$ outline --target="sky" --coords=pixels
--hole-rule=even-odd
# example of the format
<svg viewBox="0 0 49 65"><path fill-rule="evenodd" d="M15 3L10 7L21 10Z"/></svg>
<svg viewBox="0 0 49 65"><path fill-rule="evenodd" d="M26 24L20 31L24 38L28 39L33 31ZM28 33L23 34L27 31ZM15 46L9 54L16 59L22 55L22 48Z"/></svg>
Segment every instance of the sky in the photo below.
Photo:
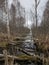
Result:
<svg viewBox="0 0 49 65"><path fill-rule="evenodd" d="M21 4L27 11L31 9L32 7L32 11L35 4L35 0L19 0ZM39 6L38 7L38 11L41 16L45 8L46 4L48 0L40 0L40 2ZM39 1L39 0L36 0L38 1Z"/></svg>
<svg viewBox="0 0 49 65"><path fill-rule="evenodd" d="M31 9L34 11L35 0L19 0L21 4L25 9L27 11L29 11ZM45 8L46 4L48 0L40 0L40 2L39 6L38 4L38 9L39 21L38 21L40 25L40 23L42 18L43 12ZM32 24L30 20L28 18L28 25L30 26ZM9 0L10 5L12 2L12 0ZM38 1L39 1L39 0L36 0Z"/></svg>
<svg viewBox="0 0 49 65"><path fill-rule="evenodd" d="M33 4L34 6L35 0L18 0L20 1L22 6L26 8L27 10L31 8L32 8ZM48 0L40 0L40 1L40 5L39 6L41 10L41 7L44 7L47 1ZM36 0L38 1L39 1L39 0Z"/></svg>
<svg viewBox="0 0 49 65"><path fill-rule="evenodd" d="M27 11L29 11L31 8L34 12L35 2L35 0L19 0L21 4L26 10ZM42 18L44 10L45 10L46 4L48 0L40 0L40 2L40 4L38 6L38 13L39 17L38 15L39 20L37 21L39 22L38 26L41 22ZM30 26L32 23L33 22L28 19L28 22L29 28ZM38 1L39 1L39 0L36 0Z"/></svg>
<svg viewBox="0 0 49 65"><path fill-rule="evenodd" d="M32 9L35 3L35 0L19 0L21 4L27 11L31 9L31 7ZM40 1L40 3L38 7L38 11L41 15L42 14L45 7L46 3L48 0L40 0ZM9 0L9 4L11 4L13 0ZM39 0L36 0L38 1L39 1Z"/></svg>

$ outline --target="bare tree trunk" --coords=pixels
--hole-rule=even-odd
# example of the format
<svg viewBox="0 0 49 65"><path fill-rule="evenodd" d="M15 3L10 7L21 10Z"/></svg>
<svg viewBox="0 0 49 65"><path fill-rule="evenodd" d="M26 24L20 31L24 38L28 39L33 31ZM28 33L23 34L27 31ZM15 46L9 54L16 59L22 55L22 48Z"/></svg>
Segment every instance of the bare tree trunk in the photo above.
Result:
<svg viewBox="0 0 49 65"><path fill-rule="evenodd" d="M36 27L37 29L37 22L38 24L37 17L37 0L35 0L35 15Z"/></svg>
<svg viewBox="0 0 49 65"><path fill-rule="evenodd" d="M37 16L38 18L37 9L37 8L40 2L40 0L37 2L37 0L35 0L35 14L36 24L36 28L38 25L38 21Z"/></svg>
<svg viewBox="0 0 49 65"><path fill-rule="evenodd" d="M6 10L7 20L6 19L7 24L7 28L8 40L10 37L10 33L9 22L9 13L8 2L9 1L5 0L5 6Z"/></svg>

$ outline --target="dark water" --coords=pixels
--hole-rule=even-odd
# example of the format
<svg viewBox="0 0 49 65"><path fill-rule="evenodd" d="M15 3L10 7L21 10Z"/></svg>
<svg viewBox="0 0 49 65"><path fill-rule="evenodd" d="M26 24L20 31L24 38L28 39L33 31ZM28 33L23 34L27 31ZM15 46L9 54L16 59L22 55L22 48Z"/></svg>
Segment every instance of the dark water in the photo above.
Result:
<svg viewBox="0 0 49 65"><path fill-rule="evenodd" d="M27 61L23 62L16 62L15 65L37 65L31 62L25 62Z"/></svg>
<svg viewBox="0 0 49 65"><path fill-rule="evenodd" d="M41 62L35 62L29 61L19 62L19 61L14 64L17 65L15 64L19 65L43 65L43 63Z"/></svg>
<svg viewBox="0 0 49 65"><path fill-rule="evenodd" d="M15 63L15 65L42 65L42 63L38 63L34 62L35 63L31 62L17 62L19 63Z"/></svg>
<svg viewBox="0 0 49 65"><path fill-rule="evenodd" d="M31 56L34 52L29 51L32 50L34 51L35 47L33 43L34 43L33 40L31 40L32 33L30 32L28 36L27 36L25 41L24 42L21 46L21 48L27 51L28 52L30 52ZM15 61L14 65L41 65L43 64L39 62L35 63L37 62L25 61L21 62L23 61ZM11 52L12 48L12 47L13 46L8 46L11 48L8 49L11 54L14 52ZM3 60L2 63L0 60L0 65L5 65ZM19 51L18 54L20 54ZM28 39L29 39L29 40L28 41ZM17 52L16 53L17 55Z"/></svg>
<svg viewBox="0 0 49 65"><path fill-rule="evenodd" d="M12 65L44 65L42 63L30 62L16 62ZM4 61L1 62L0 60L0 65L5 65Z"/></svg>
<svg viewBox="0 0 49 65"><path fill-rule="evenodd" d="M0 61L0 65L5 65L4 62L5 61Z"/></svg>

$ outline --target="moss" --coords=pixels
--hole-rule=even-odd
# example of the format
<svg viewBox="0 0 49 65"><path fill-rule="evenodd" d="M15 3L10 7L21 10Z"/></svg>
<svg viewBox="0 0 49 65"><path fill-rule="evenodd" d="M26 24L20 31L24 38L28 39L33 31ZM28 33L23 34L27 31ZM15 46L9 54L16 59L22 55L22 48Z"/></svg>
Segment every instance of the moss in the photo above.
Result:
<svg viewBox="0 0 49 65"><path fill-rule="evenodd" d="M26 60L37 61L38 58L33 56L29 56L24 54L25 55L18 55L16 56L23 60Z"/></svg>
<svg viewBox="0 0 49 65"><path fill-rule="evenodd" d="M21 55L23 54L19 55L16 56L23 59L32 59L32 56L29 56L25 54Z"/></svg>
<svg viewBox="0 0 49 65"><path fill-rule="evenodd" d="M0 42L0 47L6 47L7 43L8 42Z"/></svg>

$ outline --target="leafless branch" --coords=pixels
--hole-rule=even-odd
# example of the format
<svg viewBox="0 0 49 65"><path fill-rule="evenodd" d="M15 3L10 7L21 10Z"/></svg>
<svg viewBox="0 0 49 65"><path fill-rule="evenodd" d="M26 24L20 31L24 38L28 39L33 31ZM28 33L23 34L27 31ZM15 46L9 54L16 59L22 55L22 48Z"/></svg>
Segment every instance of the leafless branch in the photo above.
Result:
<svg viewBox="0 0 49 65"><path fill-rule="evenodd" d="M37 4L37 8L40 2L40 0L39 0Z"/></svg>

